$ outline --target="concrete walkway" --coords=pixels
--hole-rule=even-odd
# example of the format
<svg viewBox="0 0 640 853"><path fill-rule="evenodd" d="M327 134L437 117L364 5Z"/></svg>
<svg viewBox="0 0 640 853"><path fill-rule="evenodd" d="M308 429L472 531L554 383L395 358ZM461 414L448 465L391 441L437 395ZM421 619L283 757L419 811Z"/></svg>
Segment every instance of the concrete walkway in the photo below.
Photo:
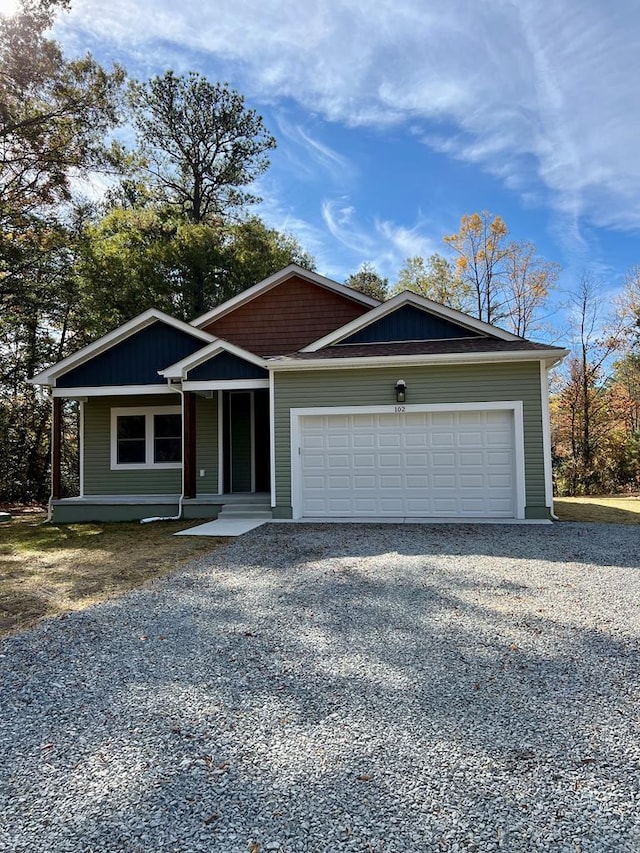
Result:
<svg viewBox="0 0 640 853"><path fill-rule="evenodd" d="M202 524L173 534L177 536L203 536L226 537L236 537L256 528L267 522L270 519L240 518L220 518Z"/></svg>

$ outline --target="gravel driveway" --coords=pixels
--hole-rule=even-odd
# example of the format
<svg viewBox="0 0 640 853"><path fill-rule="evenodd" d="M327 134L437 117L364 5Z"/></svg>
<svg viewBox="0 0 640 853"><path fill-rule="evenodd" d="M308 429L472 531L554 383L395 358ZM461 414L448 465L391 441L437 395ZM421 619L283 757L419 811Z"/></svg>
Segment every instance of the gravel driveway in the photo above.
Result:
<svg viewBox="0 0 640 853"><path fill-rule="evenodd" d="M640 599L640 535L638 527L566 524L546 526L350 525L267 525L230 543L176 575L130 595L9 638L0 645L0 850L15 853L164 853L298 851L558 851L640 851L639 603Z"/></svg>

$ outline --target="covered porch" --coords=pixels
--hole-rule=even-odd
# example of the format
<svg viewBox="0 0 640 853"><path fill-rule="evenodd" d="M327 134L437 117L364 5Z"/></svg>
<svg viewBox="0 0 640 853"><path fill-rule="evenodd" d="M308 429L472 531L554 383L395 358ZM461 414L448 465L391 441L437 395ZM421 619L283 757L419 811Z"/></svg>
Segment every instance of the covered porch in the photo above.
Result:
<svg viewBox="0 0 640 853"><path fill-rule="evenodd" d="M89 521L127 521L151 518L216 519L222 512L226 516L259 517L271 517L270 492L258 493L204 494L194 498L181 498L179 494L156 495L141 494L133 495L87 495L55 499L51 500L51 511L54 521L62 523L71 523Z"/></svg>
<svg viewBox="0 0 640 853"><path fill-rule="evenodd" d="M70 441L64 427L62 412L63 396L55 393L52 401L51 516L57 521L66 522L90 520L117 521L139 519L152 516L213 519L227 506L259 507L261 511L271 511L271 426L269 389L262 387L235 387L188 390L174 384L164 396L124 395L112 387L110 396L75 397L79 406L78 429L79 489L71 495L63 480L63 442ZM164 442L165 455L171 448L171 440L157 436L162 418L175 411L173 417L180 430L173 457L155 457ZM146 435L145 463L131 462L131 446L144 444ZM144 420L139 439L130 437Z"/></svg>

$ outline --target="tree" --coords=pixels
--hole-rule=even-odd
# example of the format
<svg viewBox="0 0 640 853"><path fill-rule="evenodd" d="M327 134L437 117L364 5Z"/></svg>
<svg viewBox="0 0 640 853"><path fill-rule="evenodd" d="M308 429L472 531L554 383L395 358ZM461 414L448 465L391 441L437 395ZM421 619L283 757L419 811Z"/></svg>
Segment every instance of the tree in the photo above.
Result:
<svg viewBox="0 0 640 853"><path fill-rule="evenodd" d="M456 252L457 256L455 276L469 288L474 300L475 317L488 323L497 323L504 315L502 289L504 282L504 260L507 254L508 229L500 216L493 216L486 210L480 213L466 214L461 218L459 231L443 237L444 242Z"/></svg>
<svg viewBox="0 0 640 853"><path fill-rule="evenodd" d="M564 489L570 494L590 494L601 489L608 489L612 482L604 482L607 468L607 449L612 442L611 394L608 386L607 365L624 340L624 328L616 318L606 316L596 282L588 275L584 275L572 299L573 312L571 318L574 337L573 353L568 362L568 371L554 400L554 441L558 475Z"/></svg>
<svg viewBox="0 0 640 853"><path fill-rule="evenodd" d="M44 365L64 355L71 313L77 300L72 267L74 236L63 205L71 199L72 179L87 170L113 163L115 154L104 145L105 133L118 122L118 95L123 78L122 69L104 70L89 56L71 61L65 59L59 45L45 35L59 9L67 8L66 0L23 0L17 15L0 19L0 499L45 498L49 491L45 479L48 451L48 403L25 381Z"/></svg>
<svg viewBox="0 0 640 853"><path fill-rule="evenodd" d="M461 217L459 232L443 237L444 242L454 250L457 256L453 277L458 287L463 286L465 297L472 296L469 312L485 322L504 325L522 338L540 326L540 312L544 307L549 291L556 283L560 270L559 264L546 261L537 255L536 247L530 242L508 241L509 231L501 217L483 211Z"/></svg>
<svg viewBox="0 0 640 853"><path fill-rule="evenodd" d="M550 290L556 283L561 269L559 264L543 260L536 253L534 243L513 241L508 244L504 257L505 271L505 299L502 311L510 330L521 337L526 337L533 330L539 327L538 313L545 303Z"/></svg>
<svg viewBox="0 0 640 853"><path fill-rule="evenodd" d="M94 338L150 307L155 307L188 321L291 263L297 263L312 269L315 262L291 236L267 228L259 218L253 217L226 225L190 222L166 208L151 206L140 209L117 207L100 220L86 224L78 267L82 287L84 319L80 326Z"/></svg>
<svg viewBox="0 0 640 853"><path fill-rule="evenodd" d="M406 259L400 271L397 283L393 289L394 294L407 290L423 296L441 304L446 305L457 310L467 311L471 310L469 285L454 276L454 268L448 260L439 254L435 253L425 259L420 256L414 256Z"/></svg>
<svg viewBox="0 0 640 853"><path fill-rule="evenodd" d="M388 286L388 279L381 277L377 272L374 266L368 262L364 262L356 273L349 276L344 283L348 286L372 298L382 302L387 298Z"/></svg>
<svg viewBox="0 0 640 853"><path fill-rule="evenodd" d="M70 61L65 59L58 44L44 35L53 23L56 10L68 6L67 0L23 0L20 11L13 17L0 17L0 217L22 214L70 198L70 177L82 171L111 163L115 152L104 146L105 135L118 121L118 99L125 73L118 66L108 73L89 56Z"/></svg>
<svg viewBox="0 0 640 853"><path fill-rule="evenodd" d="M200 223L229 215L260 199L244 189L250 185L268 168L269 161L265 153L276 146L275 138L266 130L262 119L254 110L246 108L243 96L226 84L212 83L197 73L191 71L186 78L169 71L146 82L132 84L129 98L133 113L133 121L148 180L160 201L169 205L191 222Z"/></svg>

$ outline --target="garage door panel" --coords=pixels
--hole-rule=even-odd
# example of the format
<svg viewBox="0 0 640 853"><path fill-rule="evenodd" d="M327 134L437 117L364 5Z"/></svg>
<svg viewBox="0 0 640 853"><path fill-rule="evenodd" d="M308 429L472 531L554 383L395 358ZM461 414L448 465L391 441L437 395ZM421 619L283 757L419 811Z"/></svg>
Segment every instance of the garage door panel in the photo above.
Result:
<svg viewBox="0 0 640 853"><path fill-rule="evenodd" d="M329 434L327 437L327 441L326 445L328 449L346 449L350 447L350 438L348 434L342 433L338 433L336 434Z"/></svg>
<svg viewBox="0 0 640 853"><path fill-rule="evenodd" d="M353 485L356 490L361 489L375 489L377 484L375 475L362 475L356 474L353 478Z"/></svg>
<svg viewBox="0 0 640 853"><path fill-rule="evenodd" d="M465 489L482 488L485 486L485 477L481 474L465 474L463 473L459 475L458 482L460 487Z"/></svg>
<svg viewBox="0 0 640 853"><path fill-rule="evenodd" d="M378 457L379 463L378 463L380 468L392 468L397 469L402 466L402 458L401 454L380 453Z"/></svg>
<svg viewBox="0 0 640 853"><path fill-rule="evenodd" d="M356 415L352 415L352 428L357 429L363 428L366 429L371 429L375 426L376 422L375 420L376 416L371 414L360 414Z"/></svg>
<svg viewBox="0 0 640 853"><path fill-rule="evenodd" d="M466 431L460 430L458 437L458 442L461 447L482 447L484 443L483 439L485 435L480 431L472 430Z"/></svg>
<svg viewBox="0 0 640 853"><path fill-rule="evenodd" d="M404 515L404 500L400 497L394 498L386 496L382 496L379 501L380 511L380 515Z"/></svg>
<svg viewBox="0 0 640 853"><path fill-rule="evenodd" d="M379 486L382 491L387 491L397 489L401 489L403 484L401 475L397 475L381 474L379 477Z"/></svg>
<svg viewBox="0 0 640 853"><path fill-rule="evenodd" d="M375 436L371 434L363 434L354 433L352 436L352 446L355 448L371 448L375 447Z"/></svg>
<svg viewBox="0 0 640 853"><path fill-rule="evenodd" d="M434 474L432 477L432 483L434 490L442 491L444 489L455 489L456 485L456 475L452 473L453 474Z"/></svg>
<svg viewBox="0 0 640 853"><path fill-rule="evenodd" d="M429 455L425 453L426 454L418 454L413 452L405 454L405 458L407 466L410 467L414 466L419 467L427 467L429 463Z"/></svg>
<svg viewBox="0 0 640 853"><path fill-rule="evenodd" d="M407 475L406 480L406 485L407 489L418 489L425 490L429 488L429 479L428 475L424 474L425 475Z"/></svg>
<svg viewBox="0 0 640 853"><path fill-rule="evenodd" d="M510 452L505 450L506 451L491 451L487 453L487 459L488 463L492 468L504 466L506 468L510 468L512 464L512 457Z"/></svg>
<svg viewBox="0 0 640 853"><path fill-rule="evenodd" d="M351 477L347 475L342 475L338 476L332 475L327 478L327 483L330 489L350 489L352 485L351 481Z"/></svg>
<svg viewBox="0 0 640 853"><path fill-rule="evenodd" d="M327 457L327 464L330 469L343 468L349 470L351 470L352 465L350 456L346 454L329 454Z"/></svg>
<svg viewBox="0 0 640 853"><path fill-rule="evenodd" d="M326 457L317 454L313 455L305 453L303 457L303 470L314 469L318 469L325 470L327 461Z"/></svg>
<svg viewBox="0 0 640 853"><path fill-rule="evenodd" d="M391 447L396 448L401 446L401 435L397 433L384 433L379 435L378 442L378 446L382 448L387 448Z"/></svg>
<svg viewBox="0 0 640 853"><path fill-rule="evenodd" d="M512 517L515 513L515 463L513 413L508 411L464 411L305 416L300 419L302 516L367 517Z"/></svg>
<svg viewBox="0 0 640 853"><path fill-rule="evenodd" d="M446 453L434 452L431 456L431 464L433 468L448 468L454 466L456 457L454 453Z"/></svg>
<svg viewBox="0 0 640 853"><path fill-rule="evenodd" d="M358 514L364 516L370 515L375 516L378 510L376 498L355 498L355 509Z"/></svg>
<svg viewBox="0 0 640 853"><path fill-rule="evenodd" d="M435 448L455 447L456 442L454 433L450 431L445 432L441 431L435 431L431 433L431 446Z"/></svg>
<svg viewBox="0 0 640 853"><path fill-rule="evenodd" d="M355 454L353 457L353 467L357 469L368 468L375 468L376 460L376 456L373 454Z"/></svg>

